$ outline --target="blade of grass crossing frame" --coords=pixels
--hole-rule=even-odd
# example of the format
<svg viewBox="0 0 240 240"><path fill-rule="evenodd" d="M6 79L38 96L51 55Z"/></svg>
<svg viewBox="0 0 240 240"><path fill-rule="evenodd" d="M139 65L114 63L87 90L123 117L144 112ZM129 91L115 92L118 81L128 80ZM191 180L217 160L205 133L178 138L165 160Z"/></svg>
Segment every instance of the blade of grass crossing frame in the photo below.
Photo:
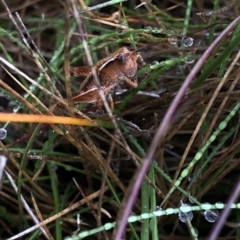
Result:
<svg viewBox="0 0 240 240"><path fill-rule="evenodd" d="M175 184L170 190L166 197L163 201L162 204L166 203L165 202L170 196L176 188L178 185L179 187L183 179L187 177L190 171L195 165L202 157L202 156L205 151L211 144L216 138L226 127L231 118L233 117L240 108L240 102L236 104L236 105L225 119L225 120L220 123L218 127L205 144L196 154L192 161L189 164L181 173Z"/></svg>
<svg viewBox="0 0 240 240"><path fill-rule="evenodd" d="M205 69L197 79L192 83L190 87L191 89L199 87L216 69L227 57L228 59L229 54L231 54L235 48L239 45L240 39L240 33L237 33L232 39L232 40L229 44L220 55L216 58L210 63L209 64L207 63L205 64L206 68Z"/></svg>

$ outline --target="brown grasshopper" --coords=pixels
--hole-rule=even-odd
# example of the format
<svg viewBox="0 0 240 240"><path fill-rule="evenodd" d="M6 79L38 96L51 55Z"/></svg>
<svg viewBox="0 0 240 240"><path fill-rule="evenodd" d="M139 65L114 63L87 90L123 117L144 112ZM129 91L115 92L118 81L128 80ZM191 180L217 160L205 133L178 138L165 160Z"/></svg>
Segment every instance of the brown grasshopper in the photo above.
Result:
<svg viewBox="0 0 240 240"><path fill-rule="evenodd" d="M127 47L123 47L118 50L112 54L105 58L101 60L93 67L96 74L98 78L100 83L100 87L105 95L108 96L113 89L122 81L124 81L130 86L134 88L138 87L137 79L135 76L137 70L138 64L144 65L144 61L141 55L135 51L131 51L126 48ZM90 66L82 66L80 67L70 67L71 73L76 76L85 76L86 78L80 86L80 89L78 93L72 97L73 104L86 103L96 103L99 109L102 105L102 100L99 94L99 90L94 80L94 77L92 69ZM129 79L133 77L133 81ZM62 106L59 103L58 106Z"/></svg>

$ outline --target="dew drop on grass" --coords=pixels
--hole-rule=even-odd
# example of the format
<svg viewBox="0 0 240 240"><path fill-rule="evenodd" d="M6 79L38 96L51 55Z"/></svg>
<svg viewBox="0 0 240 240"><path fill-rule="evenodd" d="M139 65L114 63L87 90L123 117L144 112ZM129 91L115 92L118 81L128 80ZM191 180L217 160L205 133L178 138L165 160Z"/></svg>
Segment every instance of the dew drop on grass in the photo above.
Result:
<svg viewBox="0 0 240 240"><path fill-rule="evenodd" d="M176 45L178 40L176 36L170 36L169 35L168 40L171 45Z"/></svg>
<svg viewBox="0 0 240 240"><path fill-rule="evenodd" d="M3 92L5 91L0 91L0 97L6 97L5 93Z"/></svg>
<svg viewBox="0 0 240 240"><path fill-rule="evenodd" d="M189 60L184 61L188 64L191 64L195 62L195 60L193 59Z"/></svg>
<svg viewBox="0 0 240 240"><path fill-rule="evenodd" d="M63 240L71 240L72 238L72 236L66 236L66 238L65 236Z"/></svg>
<svg viewBox="0 0 240 240"><path fill-rule="evenodd" d="M128 26L127 21L123 21L119 24L126 27Z"/></svg>
<svg viewBox="0 0 240 240"><path fill-rule="evenodd" d="M12 99L11 95L7 94L5 94L5 98L11 101Z"/></svg>
<svg viewBox="0 0 240 240"><path fill-rule="evenodd" d="M29 87L30 90L33 91L35 90L36 86L33 84L32 83Z"/></svg>
<svg viewBox="0 0 240 240"><path fill-rule="evenodd" d="M186 221L191 221L193 218L193 214L191 210L190 212L186 212L182 213L184 212L179 212L178 215L180 221L184 223L188 222ZM186 204L183 204L180 206L186 206L186 207L190 205Z"/></svg>
<svg viewBox="0 0 240 240"><path fill-rule="evenodd" d="M7 134L7 130L3 128L0 128L0 140L4 140L6 138Z"/></svg>
<svg viewBox="0 0 240 240"><path fill-rule="evenodd" d="M29 155L36 155L36 153L30 150L26 153Z"/></svg>
<svg viewBox="0 0 240 240"><path fill-rule="evenodd" d="M58 167L57 165L52 165L51 168L52 171L55 172L57 171Z"/></svg>
<svg viewBox="0 0 240 240"><path fill-rule="evenodd" d="M126 32L126 29L117 28L116 30L116 34L119 35L124 34L122 33ZM121 26L126 27L127 27L127 22L126 21L122 21L124 22L120 23Z"/></svg>
<svg viewBox="0 0 240 240"><path fill-rule="evenodd" d="M20 108L20 106L18 105L14 107L13 110L14 113L18 112L18 111Z"/></svg>
<svg viewBox="0 0 240 240"><path fill-rule="evenodd" d="M3 176L3 172L5 168L7 162L7 158L5 156L1 155L0 156L0 178L1 180Z"/></svg>
<svg viewBox="0 0 240 240"><path fill-rule="evenodd" d="M45 15L46 14L42 13L41 14L42 21L45 21Z"/></svg>
<svg viewBox="0 0 240 240"><path fill-rule="evenodd" d="M160 214L162 210L163 209L159 206L156 206L156 208L153 212L154 215L156 216L160 216Z"/></svg>
<svg viewBox="0 0 240 240"><path fill-rule="evenodd" d="M188 182L192 182L193 178L193 176L191 175L189 176L188 177Z"/></svg>
<svg viewBox="0 0 240 240"><path fill-rule="evenodd" d="M196 202L193 200L197 200L196 197L192 196L188 198L190 199L188 200L192 203L194 203Z"/></svg>
<svg viewBox="0 0 240 240"><path fill-rule="evenodd" d="M80 214L77 214L77 224L79 225L81 223Z"/></svg>
<svg viewBox="0 0 240 240"><path fill-rule="evenodd" d="M159 29L157 27L153 27L152 32L155 33L159 33Z"/></svg>
<svg viewBox="0 0 240 240"><path fill-rule="evenodd" d="M197 237L198 235L198 231L194 226L193 228L194 234L195 236L193 237Z"/></svg>
<svg viewBox="0 0 240 240"><path fill-rule="evenodd" d="M152 31L152 27L150 26L146 26L144 29L145 32L151 32Z"/></svg>
<svg viewBox="0 0 240 240"><path fill-rule="evenodd" d="M185 36L183 37L182 38L182 42L184 47L191 47L193 45L194 39L190 37Z"/></svg>
<svg viewBox="0 0 240 240"><path fill-rule="evenodd" d="M124 30L120 28L117 28L116 30L116 34L119 35L123 34Z"/></svg>
<svg viewBox="0 0 240 240"><path fill-rule="evenodd" d="M204 216L207 221L213 223L218 220L219 216L219 211L215 209L213 210L208 210L204 211Z"/></svg>
<svg viewBox="0 0 240 240"><path fill-rule="evenodd" d="M185 63L187 64L191 64L195 62L195 59L193 54L188 54L186 57Z"/></svg>
<svg viewBox="0 0 240 240"><path fill-rule="evenodd" d="M177 40L178 40L176 36L175 35L173 30L168 30L167 33L168 38L168 42L172 45L176 45L177 44Z"/></svg>
<svg viewBox="0 0 240 240"><path fill-rule="evenodd" d="M162 211L162 208L160 206L156 206L155 210L153 211L155 212Z"/></svg>
<svg viewBox="0 0 240 240"><path fill-rule="evenodd" d="M174 35L174 31L172 30L167 30L166 33L169 37L170 36Z"/></svg>
<svg viewBox="0 0 240 240"><path fill-rule="evenodd" d="M217 208L224 208L224 204L223 203L219 201L220 202L216 202L215 205Z"/></svg>

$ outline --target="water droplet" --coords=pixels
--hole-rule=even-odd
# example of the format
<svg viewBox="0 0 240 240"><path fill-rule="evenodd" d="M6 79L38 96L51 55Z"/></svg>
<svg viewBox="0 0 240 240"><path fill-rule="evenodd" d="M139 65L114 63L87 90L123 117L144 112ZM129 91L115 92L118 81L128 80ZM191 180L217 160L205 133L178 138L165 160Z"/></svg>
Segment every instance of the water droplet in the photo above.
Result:
<svg viewBox="0 0 240 240"><path fill-rule="evenodd" d="M162 28L158 28L158 33L157 31L158 34L163 33L164 30Z"/></svg>
<svg viewBox="0 0 240 240"><path fill-rule="evenodd" d="M193 226L193 231L195 232L191 233L195 236L193 237L197 237L198 235L198 230L194 227Z"/></svg>
<svg viewBox="0 0 240 240"><path fill-rule="evenodd" d="M19 111L20 107L18 104L17 107L16 105L13 109L14 114L15 113Z"/></svg>
<svg viewBox="0 0 240 240"><path fill-rule="evenodd" d="M16 101L12 100L8 102L10 103L8 104L11 108L11 106L15 106L16 105Z"/></svg>
<svg viewBox="0 0 240 240"><path fill-rule="evenodd" d="M66 236L66 238L65 236L63 240L71 240L72 238L72 236Z"/></svg>
<svg viewBox="0 0 240 240"><path fill-rule="evenodd" d="M212 223L216 221L219 217L219 211L215 209L213 210L208 210L204 211L204 214L205 218L207 221Z"/></svg>
<svg viewBox="0 0 240 240"><path fill-rule="evenodd" d="M171 36L175 34L176 33L172 30L167 30L166 33L168 36Z"/></svg>
<svg viewBox="0 0 240 240"><path fill-rule="evenodd" d="M194 199L197 200L196 197L192 196L188 198L190 199L188 200L192 203L195 203Z"/></svg>
<svg viewBox="0 0 240 240"><path fill-rule="evenodd" d="M191 221L193 219L193 215L192 211L186 212L181 212L181 210L178 214L179 220L185 223L188 221ZM182 204L181 207L187 206L186 207L190 205L187 204Z"/></svg>
<svg viewBox="0 0 240 240"><path fill-rule="evenodd" d="M116 28L116 34L119 35L123 34L124 32L124 30L120 28Z"/></svg>
<svg viewBox="0 0 240 240"><path fill-rule="evenodd" d="M152 31L152 27L151 26L147 26L145 27L144 28L144 32L151 32Z"/></svg>
<svg viewBox="0 0 240 240"><path fill-rule="evenodd" d="M219 201L220 202L216 202L215 204L216 208L220 208L220 209L224 208L224 203L223 203Z"/></svg>
<svg viewBox="0 0 240 240"><path fill-rule="evenodd" d="M36 86L33 84L32 83L29 87L30 90L33 91L35 90Z"/></svg>
<svg viewBox="0 0 240 240"><path fill-rule="evenodd" d="M5 95L4 91L0 91L0 97L5 97Z"/></svg>
<svg viewBox="0 0 240 240"><path fill-rule="evenodd" d="M36 155L36 153L30 150L26 153L29 155Z"/></svg>
<svg viewBox="0 0 240 240"><path fill-rule="evenodd" d="M7 134L7 130L3 128L0 128L0 140L4 140L6 138Z"/></svg>
<svg viewBox="0 0 240 240"><path fill-rule="evenodd" d="M159 216L159 212L163 210L162 209L160 206L156 206L156 208L153 212L154 215Z"/></svg>
<svg viewBox="0 0 240 240"><path fill-rule="evenodd" d="M194 39L190 37L186 36L185 35L182 39L183 46L186 47L191 47L193 45Z"/></svg>
<svg viewBox="0 0 240 240"><path fill-rule="evenodd" d="M188 177L188 182L196 182L196 179L195 179L193 174ZM182 73L181 72L181 74L182 74Z"/></svg>
<svg viewBox="0 0 240 240"><path fill-rule="evenodd" d="M201 205L203 205L203 209L208 210L209 210L213 207L212 206L210 203L206 202Z"/></svg>
<svg viewBox="0 0 240 240"><path fill-rule="evenodd" d="M194 63L195 61L194 55L192 54L188 54L186 57L185 63L190 64Z"/></svg>
<svg viewBox="0 0 240 240"><path fill-rule="evenodd" d="M77 224L79 225L81 222L80 214L77 214Z"/></svg>
<svg viewBox="0 0 240 240"><path fill-rule="evenodd" d="M128 26L127 21L124 21L119 24L126 27Z"/></svg>
<svg viewBox="0 0 240 240"><path fill-rule="evenodd" d="M189 176L188 177L188 182L191 182L193 178L191 175Z"/></svg>
<svg viewBox="0 0 240 240"><path fill-rule="evenodd" d="M56 172L58 168L58 166L56 165L52 165L51 168L52 171Z"/></svg>
<svg viewBox="0 0 240 240"><path fill-rule="evenodd" d="M42 13L41 14L42 21L45 21L45 15L46 14Z"/></svg>
<svg viewBox="0 0 240 240"><path fill-rule="evenodd" d="M174 31L172 30L168 30L167 33L168 38L168 42L172 45L176 45L178 40L176 36L174 35Z"/></svg>
<svg viewBox="0 0 240 240"><path fill-rule="evenodd" d="M152 32L154 33L158 33L159 31L160 30L156 27L153 27Z"/></svg>
<svg viewBox="0 0 240 240"><path fill-rule="evenodd" d="M126 29L128 25L126 21L124 21L121 23L119 24L124 27L123 29L119 28L116 29L116 34L119 35L120 35L126 32Z"/></svg>
<svg viewBox="0 0 240 240"><path fill-rule="evenodd" d="M0 155L0 179L4 178L3 177L3 172L5 168L7 162L7 158L3 155Z"/></svg>
<svg viewBox="0 0 240 240"><path fill-rule="evenodd" d="M162 208L160 206L156 206L156 210L155 208L154 212L158 211L162 211Z"/></svg>
<svg viewBox="0 0 240 240"><path fill-rule="evenodd" d="M12 97L8 94L5 93L5 95L6 99L11 100L12 100Z"/></svg>
<svg viewBox="0 0 240 240"><path fill-rule="evenodd" d="M169 35L168 40L171 45L176 45L178 41L177 37L175 36L170 36Z"/></svg>
<svg viewBox="0 0 240 240"><path fill-rule="evenodd" d="M188 64L191 64L195 62L195 59L190 59L192 60L188 60L184 61Z"/></svg>

